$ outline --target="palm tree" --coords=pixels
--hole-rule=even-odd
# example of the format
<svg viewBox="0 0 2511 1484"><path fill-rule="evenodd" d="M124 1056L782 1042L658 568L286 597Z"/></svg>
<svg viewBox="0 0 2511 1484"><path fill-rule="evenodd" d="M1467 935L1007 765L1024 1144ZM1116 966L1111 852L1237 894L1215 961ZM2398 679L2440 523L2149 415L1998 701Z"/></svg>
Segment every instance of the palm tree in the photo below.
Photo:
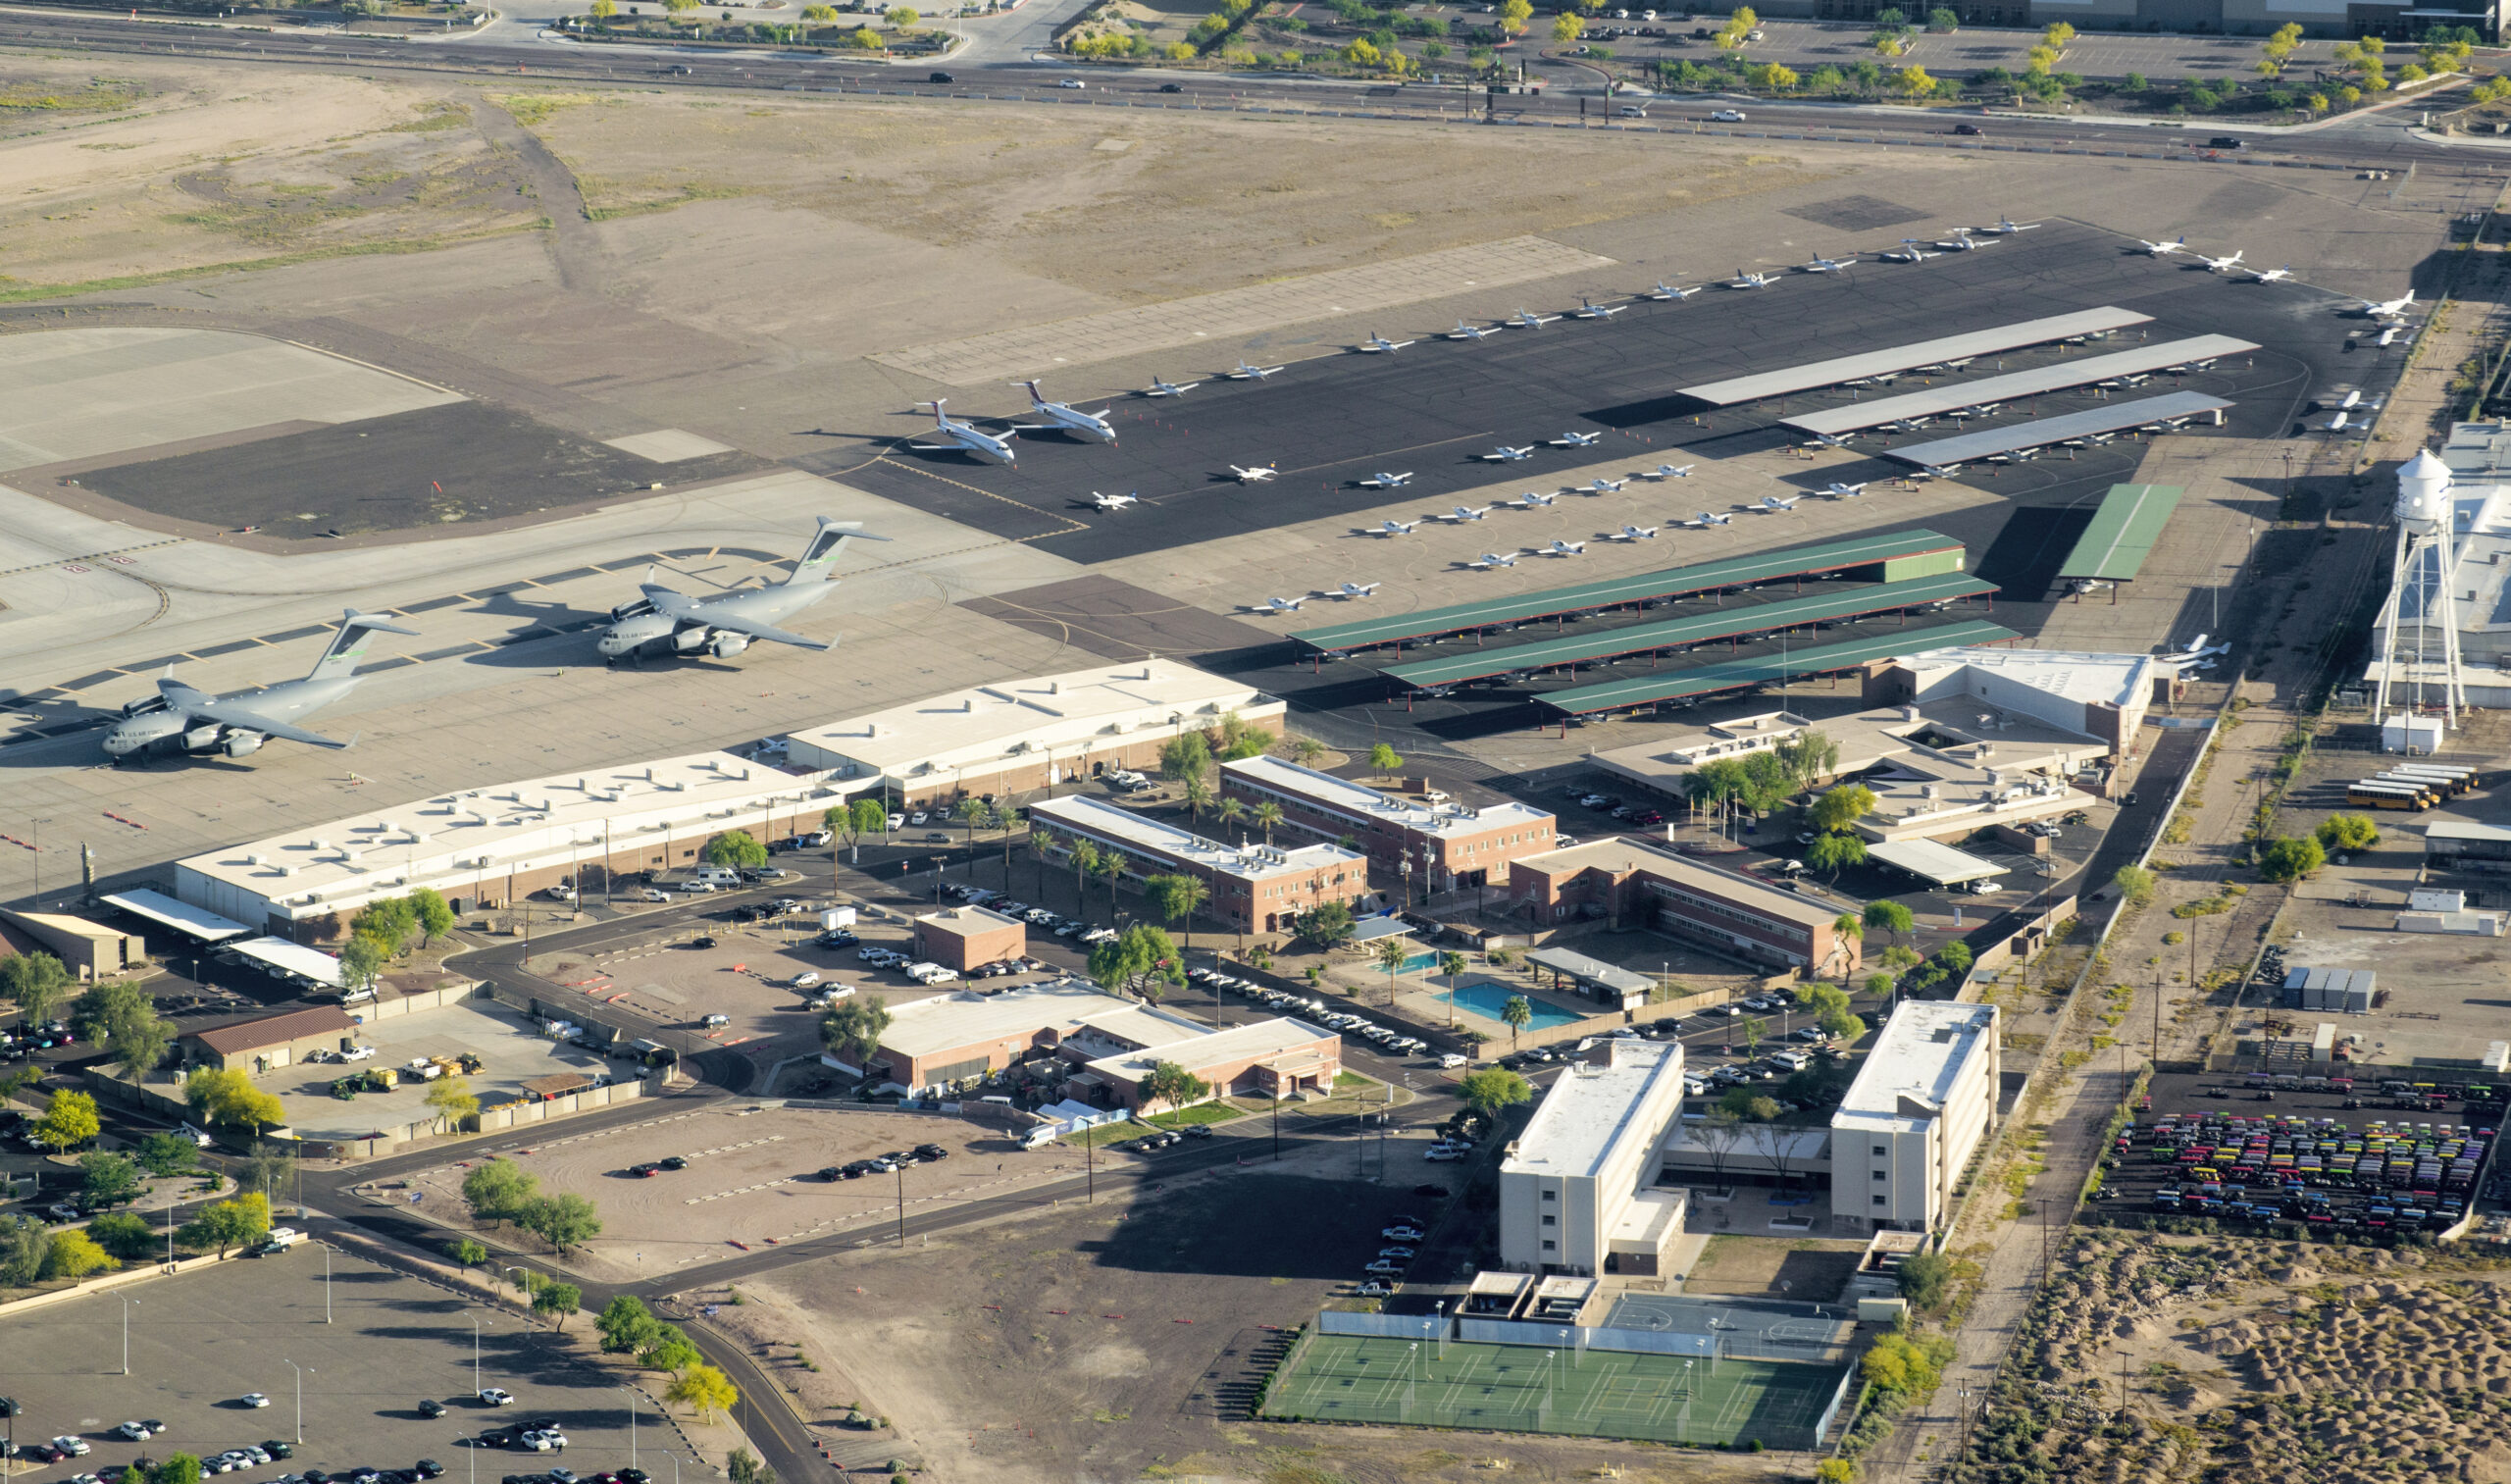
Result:
<svg viewBox="0 0 2511 1484"><path fill-rule="evenodd" d="M1062 843L1051 828L1033 821L1030 827L1028 842L1036 871L1036 896L1044 896L1043 874L1047 856L1053 851L1062 847Z"/></svg>
<svg viewBox="0 0 2511 1484"><path fill-rule="evenodd" d="M1086 911L1086 883L1089 877L1097 872L1101 859L1100 851L1093 842L1077 838L1071 844L1069 858L1076 874L1076 911Z"/></svg>
<svg viewBox="0 0 2511 1484"><path fill-rule="evenodd" d="M1378 965L1387 971L1389 978L1389 1008L1395 1005L1395 986L1396 976L1409 956L1401 938L1382 939L1374 952Z"/></svg>
<svg viewBox="0 0 2511 1484"><path fill-rule="evenodd" d="M1264 833L1265 844L1269 846L1272 843L1273 829L1283 821L1284 815L1280 805L1269 799L1258 803L1253 812L1253 817Z"/></svg>
<svg viewBox="0 0 2511 1484"><path fill-rule="evenodd" d="M1190 809L1190 816L1199 824L1202 810L1213 803L1213 793L1210 781L1199 773L1186 779L1182 791L1183 800Z"/></svg>
<svg viewBox="0 0 2511 1484"><path fill-rule="evenodd" d="M1146 883L1154 902L1173 929L1183 918L1184 928L1182 947L1191 952L1192 915L1209 899L1208 887L1199 878L1178 873L1150 877Z"/></svg>
<svg viewBox="0 0 2511 1484"><path fill-rule="evenodd" d="M1500 1018L1511 1028L1512 1051L1518 1044L1518 1034L1531 1024L1532 1010L1530 1000L1523 995L1512 996L1505 1003Z"/></svg>
<svg viewBox="0 0 2511 1484"><path fill-rule="evenodd" d="M1451 981L1447 998L1450 1007L1450 1028L1455 1029L1456 1000L1461 978L1467 967L1467 961L1462 953L1451 950L1440 953L1440 970Z"/></svg>
<svg viewBox="0 0 2511 1484"><path fill-rule="evenodd" d="M1106 883L1109 896L1109 921L1112 926L1117 914L1117 888L1128 866L1128 860L1121 851L1111 848L1101 853L1095 872Z"/></svg>
<svg viewBox="0 0 2511 1484"><path fill-rule="evenodd" d="M1293 740L1289 746L1295 760L1304 766L1313 766L1315 760L1328 749L1317 739L1303 736Z"/></svg>
<svg viewBox="0 0 2511 1484"><path fill-rule="evenodd" d="M1001 833L1002 858L1004 870L1003 891L1008 895L1013 836L1025 823L1019 811L1006 804L996 811L993 822Z"/></svg>
<svg viewBox="0 0 2511 1484"><path fill-rule="evenodd" d="M1220 800L1216 813L1218 820L1227 825L1234 825L1244 818L1247 812L1245 804L1237 796L1228 796Z"/></svg>

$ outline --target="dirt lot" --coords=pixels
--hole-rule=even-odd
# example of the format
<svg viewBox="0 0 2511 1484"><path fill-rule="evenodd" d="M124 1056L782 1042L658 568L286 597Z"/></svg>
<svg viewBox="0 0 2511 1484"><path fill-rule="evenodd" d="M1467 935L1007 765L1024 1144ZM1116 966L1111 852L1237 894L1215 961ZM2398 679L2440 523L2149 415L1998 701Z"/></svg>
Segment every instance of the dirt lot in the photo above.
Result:
<svg viewBox="0 0 2511 1484"><path fill-rule="evenodd" d="M953 1118L875 1111L835 1111L735 1104L598 1132L494 1149L539 1178L543 1192L584 1195L597 1205L605 1228L573 1264L597 1280L624 1281L731 1256L750 1247L818 1235L894 1216L902 1191L907 1208L1071 1173L1082 1167L1082 1151L1057 1148L1026 1153L1000 1132ZM459 1193L462 1178L478 1160L463 1158L410 1177L409 1188L425 1194L419 1208L450 1227L471 1229ZM819 1169L931 1142L952 1151L946 1161L849 1181L825 1182ZM629 1168L676 1155L691 1160L689 1168L641 1179Z"/></svg>
<svg viewBox="0 0 2511 1484"><path fill-rule="evenodd" d="M1253 1389L1288 1337L1376 1246L1379 1221L1419 1203L1416 1198L1333 1180L1216 1171L1114 1208L1070 1205L900 1251L876 1249L812 1264L742 1290L753 1303L720 1311L714 1322L802 1351L822 1369L785 1371L814 1426L834 1427L850 1402L891 1419L942 1481L1063 1484L1075 1478L1198 1477L1287 1484L1474 1479L1504 1468L1510 1477L1548 1480L1590 1477L1610 1463L1627 1480L1802 1477L1804 1467L1581 1442L1468 1434L1258 1425L1240 1420ZM1300 1211L1332 1211L1326 1221L1285 1216Z"/></svg>
<svg viewBox="0 0 2511 1484"><path fill-rule="evenodd" d="M1861 1258L1864 1242L1721 1234L1712 1236L1681 1285L1684 1293L1778 1298L1819 1303L1834 1303Z"/></svg>

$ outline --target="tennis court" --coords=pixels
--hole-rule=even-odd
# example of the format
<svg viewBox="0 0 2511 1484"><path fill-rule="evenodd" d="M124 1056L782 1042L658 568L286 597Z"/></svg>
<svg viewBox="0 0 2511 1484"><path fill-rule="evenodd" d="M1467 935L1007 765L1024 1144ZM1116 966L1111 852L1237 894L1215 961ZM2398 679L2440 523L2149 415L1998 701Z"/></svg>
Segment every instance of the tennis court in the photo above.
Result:
<svg viewBox="0 0 2511 1484"><path fill-rule="evenodd" d="M1625 1292L1617 1298L1605 1323L1608 1328L1717 1337L1720 1356L1834 1366L1848 1364L1856 1340L1855 1311L1806 1303Z"/></svg>
<svg viewBox="0 0 2511 1484"><path fill-rule="evenodd" d="M1757 1439L1772 1449L1806 1449L1815 1446L1847 1374L1845 1368L1767 1361L1426 1340L1308 1333L1285 1361L1268 1388L1262 1414L1285 1419L1408 1424L1623 1438L1695 1445L1734 1445Z"/></svg>

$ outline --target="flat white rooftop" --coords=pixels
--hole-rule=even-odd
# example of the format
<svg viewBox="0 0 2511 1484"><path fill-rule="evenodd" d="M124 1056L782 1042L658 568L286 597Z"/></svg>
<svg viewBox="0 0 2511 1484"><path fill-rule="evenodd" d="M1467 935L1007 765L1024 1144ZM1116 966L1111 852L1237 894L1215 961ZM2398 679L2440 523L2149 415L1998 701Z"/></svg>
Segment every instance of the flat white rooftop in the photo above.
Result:
<svg viewBox="0 0 2511 1484"><path fill-rule="evenodd" d="M1050 821L1120 845L1201 866L1219 874L1256 882L1338 867L1364 868L1366 856L1332 844L1318 844L1293 848L1228 845L1089 796L1078 795L1035 802L1028 811L1032 820Z"/></svg>
<svg viewBox="0 0 2511 1484"><path fill-rule="evenodd" d="M1149 1074L1159 1060L1173 1060L1194 1071L1240 1059L1263 1061L1304 1051L1320 1056L1326 1044L1339 1044L1339 1035L1292 1018L1272 1017L1217 1032L1205 1032L1192 1041L1172 1040L1145 1049L1099 1058L1088 1063L1088 1069L1114 1080L1134 1082Z"/></svg>
<svg viewBox="0 0 2511 1484"><path fill-rule="evenodd" d="M1651 1109L1671 1109L1681 1097L1682 1049L1679 1045L1614 1040L1611 1064L1598 1066L1580 1060L1569 1065L1548 1091L1503 1167L1503 1172L1591 1178L1599 1172L1608 1154L1626 1137L1655 1137L1658 1131L1636 1126Z"/></svg>
<svg viewBox="0 0 2511 1484"><path fill-rule="evenodd" d="M1109 751L1142 738L1211 728L1231 710L1250 720L1280 714L1284 703L1247 686L1172 660L1154 659L979 686L789 735L794 762L837 769L844 778L872 773L909 782L958 770L980 773L1048 757L1082 766L1094 747Z"/></svg>
<svg viewBox="0 0 2511 1484"><path fill-rule="evenodd" d="M1967 1063L1981 1048L1982 1038L1993 1033L1997 1013L1994 1006L1954 1001L1905 1001L1895 1009L1840 1105L1833 1127L1873 1125L1840 1123L1842 1118L1890 1121L1897 1125L1903 1118L1903 1100L1916 1100L1931 1111L1943 1107Z"/></svg>
<svg viewBox="0 0 2511 1484"><path fill-rule="evenodd" d="M1646 841L1617 837L1518 859L1520 863L1552 873L1599 868L1617 873L1643 871L1682 887L1741 904L1769 918L1810 926L1830 924L1838 914L1837 909L1768 885L1748 876L1713 867Z"/></svg>
<svg viewBox="0 0 2511 1484"><path fill-rule="evenodd" d="M891 1006L892 1024L880 1039L886 1048L913 1057L1011 1037L1051 1030L1062 1041L1093 1031L1137 1046L1157 1047L1209 1034L1188 1018L1114 996L1080 980L1059 980L990 995L967 991L938 995Z"/></svg>
<svg viewBox="0 0 2511 1484"><path fill-rule="evenodd" d="M2095 408L2040 419L2024 420L1949 438L1881 449L1882 456L1913 466L1947 468L2000 454L2049 446L2073 438L2124 433L2166 420L2188 420L2233 406L2226 399L2188 391L2176 391L2153 397L2110 402Z"/></svg>
<svg viewBox="0 0 2511 1484"><path fill-rule="evenodd" d="M1899 662L1924 684L1931 679L1962 666L2009 677L2035 690L2081 703L2105 703L2126 706L2150 693L2153 679L2173 668L2155 655L1986 647L1955 647L1915 654Z"/></svg>
<svg viewBox="0 0 2511 1484"><path fill-rule="evenodd" d="M1389 793L1273 756L1259 756L1223 762L1221 769L1258 787L1295 794L1359 818L1373 819L1434 837L1458 836L1515 826L1530 826L1552 820L1553 814L1512 800L1476 809L1457 804L1437 804Z"/></svg>
<svg viewBox="0 0 2511 1484"><path fill-rule="evenodd" d="M1721 406L1834 385L1861 378L1897 373L1942 362L1990 354L2148 323L2152 317L2114 307L2102 307L1902 345L1683 388L1681 394Z"/></svg>
<svg viewBox="0 0 2511 1484"><path fill-rule="evenodd" d="M1967 382L1952 382L1914 392L1869 400L1781 420L1783 425L1816 435L1835 435L1875 428L1904 419L1936 417L1970 407L1992 405L2131 376L2149 375L2171 367L2258 350L2258 344L2228 335L2208 334L2178 340L2143 344L2114 353L2064 360L2052 365Z"/></svg>
<svg viewBox="0 0 2511 1484"><path fill-rule="evenodd" d="M2004 876L2009 868L1930 840L1909 839L1871 844L1868 848L1870 857L1936 885L1948 886Z"/></svg>
<svg viewBox="0 0 2511 1484"><path fill-rule="evenodd" d="M845 790L818 772L795 773L718 751L464 791L333 821L179 861L178 883L186 899L244 912L256 897L295 918L352 908L374 898L428 885L470 896L482 882L501 887L506 873L602 857L606 842L618 853L638 853L664 840L696 841L763 808L815 815Z"/></svg>
<svg viewBox="0 0 2511 1484"><path fill-rule="evenodd" d="M100 899L106 904L210 942L218 942L252 933L252 928L153 890L141 888L105 896Z"/></svg>
<svg viewBox="0 0 2511 1484"><path fill-rule="evenodd" d="M276 937L264 937L229 946L232 950L258 959L324 985L338 989L342 983L339 960L333 955Z"/></svg>

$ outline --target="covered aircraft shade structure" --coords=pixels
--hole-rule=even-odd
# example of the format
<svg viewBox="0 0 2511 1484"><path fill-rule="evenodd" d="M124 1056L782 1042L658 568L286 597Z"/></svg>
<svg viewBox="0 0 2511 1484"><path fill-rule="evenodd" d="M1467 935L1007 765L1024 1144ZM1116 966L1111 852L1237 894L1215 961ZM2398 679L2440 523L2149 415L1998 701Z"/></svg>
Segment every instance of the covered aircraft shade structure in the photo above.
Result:
<svg viewBox="0 0 2511 1484"><path fill-rule="evenodd" d="M1727 406L1835 385L1863 378L1894 374L1939 363L2004 352L2150 323L2150 316L2114 307L2102 307L1953 335L1681 388L1682 395L1715 405Z"/></svg>
<svg viewBox="0 0 2511 1484"><path fill-rule="evenodd" d="M1783 628L1847 619L1994 594L1997 587L1962 573L1895 583L1837 588L1776 602L1741 605L1674 620L1507 647L1479 648L1450 657L1392 667L1385 672L1392 680L1411 689L1435 689L1473 680L1775 632Z"/></svg>
<svg viewBox="0 0 2511 1484"><path fill-rule="evenodd" d="M2133 580L2162 536L2184 491L2182 486L2151 485L2120 485L2110 487L2087 530L2059 568L2058 580L2063 585L2119 584Z"/></svg>
<svg viewBox="0 0 2511 1484"><path fill-rule="evenodd" d="M1925 468L1948 468L2001 454L2047 446L2071 439L2131 431L2162 420L2190 418L2219 413L2234 404L2224 399L2191 392L2177 392L2162 396L2110 404L2080 412L2023 422L1945 439L1881 449L1882 457Z"/></svg>
<svg viewBox="0 0 2511 1484"><path fill-rule="evenodd" d="M1858 537L1554 588L1291 633L1289 639L1321 653L1345 653L1381 645L1431 640L1551 617L1578 614L1791 578L1816 577L1865 566L1878 566L1886 583L1962 569L1966 552L1962 541L1930 531L1920 530Z"/></svg>
<svg viewBox="0 0 2511 1484"><path fill-rule="evenodd" d="M1874 660L1946 648L2005 643L2022 637L2014 631L1984 621L1965 621L1867 640L1785 650L1681 670L1672 670L1535 695L1533 701L1566 716L1625 709L1859 667Z"/></svg>
<svg viewBox="0 0 2511 1484"><path fill-rule="evenodd" d="M2201 361L2258 350L2256 343L2225 335L2211 334L2066 361L2026 371L1936 386L1907 394L1878 398L1782 420L1782 425L1815 435L1834 436L1868 430L1906 419L1938 417L1970 407L2009 402L2127 377L2143 376Z"/></svg>

